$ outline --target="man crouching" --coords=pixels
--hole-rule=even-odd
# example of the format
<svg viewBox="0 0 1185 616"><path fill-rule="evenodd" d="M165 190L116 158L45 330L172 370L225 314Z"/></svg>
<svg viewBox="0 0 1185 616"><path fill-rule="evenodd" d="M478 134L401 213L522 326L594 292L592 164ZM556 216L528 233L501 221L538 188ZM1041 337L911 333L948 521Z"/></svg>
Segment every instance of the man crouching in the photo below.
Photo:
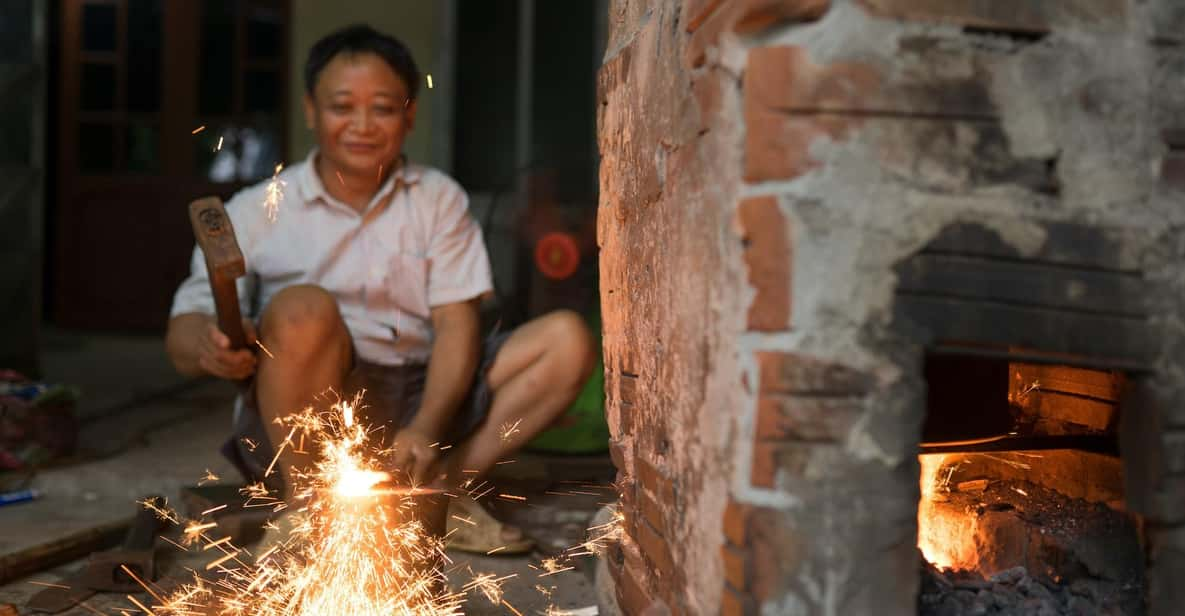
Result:
<svg viewBox="0 0 1185 616"><path fill-rule="evenodd" d="M327 390L351 393L365 388L369 423L386 427L398 467L414 481L449 488L481 475L553 422L573 401L595 362L590 335L578 314L564 311L548 314L507 333L480 339L478 304L493 289L491 271L480 228L468 212L468 196L454 180L438 170L409 162L402 154L403 142L415 123L420 74L410 53L400 41L365 26L351 26L326 36L311 48L305 67L304 113L318 145L304 161L290 166L279 177L286 187L273 219L264 205L267 182L240 191L226 205L246 261L247 275L238 281L244 315L255 305L263 309L246 323L249 337L258 336L270 353L230 350L228 338L218 329L202 253L195 248L191 273L175 294L166 340L169 355L180 373L247 381L228 452L251 481L259 480L286 432L274 420L305 408ZM518 529L500 526L484 540L459 538L453 546L477 550L507 545L506 553L530 548ZM295 454L288 448L278 457L279 487L288 497ZM459 504L478 520L498 524L471 502ZM443 452L433 444L453 445Z"/></svg>

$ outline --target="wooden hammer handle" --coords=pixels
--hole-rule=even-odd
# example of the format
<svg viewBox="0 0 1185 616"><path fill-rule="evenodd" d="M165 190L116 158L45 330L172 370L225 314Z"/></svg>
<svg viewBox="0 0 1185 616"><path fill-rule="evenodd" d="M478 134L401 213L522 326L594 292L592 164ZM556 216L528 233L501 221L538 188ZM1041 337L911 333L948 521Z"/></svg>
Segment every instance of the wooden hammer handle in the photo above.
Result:
<svg viewBox="0 0 1185 616"><path fill-rule="evenodd" d="M210 281L217 317L218 327L229 339L230 350L238 350L247 347L247 341L242 319L235 280L215 274L210 277Z"/></svg>
<svg viewBox="0 0 1185 616"><path fill-rule="evenodd" d="M204 254L217 316L218 328L229 338L231 350L238 350L247 347L246 335L243 326L235 280L245 274L245 265L242 253L236 239L233 226L220 199L216 197L208 197L192 202L189 207L189 214L196 242Z"/></svg>

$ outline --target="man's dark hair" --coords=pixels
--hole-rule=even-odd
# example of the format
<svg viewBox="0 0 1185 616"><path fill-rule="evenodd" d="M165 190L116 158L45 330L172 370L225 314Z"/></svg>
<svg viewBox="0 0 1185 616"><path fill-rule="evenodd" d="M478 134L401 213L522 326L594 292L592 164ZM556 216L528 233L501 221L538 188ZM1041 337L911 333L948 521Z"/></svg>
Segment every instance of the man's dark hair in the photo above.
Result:
<svg viewBox="0 0 1185 616"><path fill-rule="evenodd" d="M420 73L408 48L398 39L382 33L362 23L345 27L329 34L319 40L310 48L304 69L305 91L312 97L319 76L326 65L339 54L373 53L383 59L406 84L410 100L416 98L420 84Z"/></svg>

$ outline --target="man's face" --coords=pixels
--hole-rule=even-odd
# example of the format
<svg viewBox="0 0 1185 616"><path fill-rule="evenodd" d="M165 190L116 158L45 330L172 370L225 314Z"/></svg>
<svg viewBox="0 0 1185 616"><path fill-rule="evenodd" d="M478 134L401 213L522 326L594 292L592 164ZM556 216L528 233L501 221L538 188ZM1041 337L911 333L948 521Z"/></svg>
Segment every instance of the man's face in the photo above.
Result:
<svg viewBox="0 0 1185 616"><path fill-rule="evenodd" d="M375 54L363 53L354 55L340 54L332 59L320 73L312 97L304 96L306 123L315 133L322 157L337 169L353 174L377 174L380 166L389 169L402 149L403 142L414 123L415 101L408 101L407 86L388 64Z"/></svg>

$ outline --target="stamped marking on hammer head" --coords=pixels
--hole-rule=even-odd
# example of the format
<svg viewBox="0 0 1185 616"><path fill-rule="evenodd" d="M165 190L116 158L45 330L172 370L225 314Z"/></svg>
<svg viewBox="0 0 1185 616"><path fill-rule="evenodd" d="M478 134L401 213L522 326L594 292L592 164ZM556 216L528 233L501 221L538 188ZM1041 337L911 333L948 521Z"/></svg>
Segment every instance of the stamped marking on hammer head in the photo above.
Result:
<svg viewBox="0 0 1185 616"><path fill-rule="evenodd" d="M220 199L216 197L208 197L192 202L189 206L190 219L196 242L203 252L211 277L237 278L245 274L245 265L242 253L236 239L233 226Z"/></svg>

